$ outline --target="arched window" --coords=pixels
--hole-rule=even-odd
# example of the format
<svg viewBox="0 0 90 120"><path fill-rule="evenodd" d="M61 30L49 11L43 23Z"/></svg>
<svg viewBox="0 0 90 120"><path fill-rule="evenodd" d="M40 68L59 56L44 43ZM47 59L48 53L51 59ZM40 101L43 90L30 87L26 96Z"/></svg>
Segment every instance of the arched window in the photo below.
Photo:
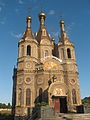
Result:
<svg viewBox="0 0 90 120"><path fill-rule="evenodd" d="M27 47L27 55L30 56L31 56L31 46L29 44Z"/></svg>
<svg viewBox="0 0 90 120"><path fill-rule="evenodd" d="M45 36L46 34L46 30L44 28L42 31L42 35Z"/></svg>
<svg viewBox="0 0 90 120"><path fill-rule="evenodd" d="M69 48L67 50L67 54L68 58L71 58L71 52Z"/></svg>
<svg viewBox="0 0 90 120"><path fill-rule="evenodd" d="M18 93L18 105L21 106L22 102L22 90L23 89L19 88Z"/></svg>
<svg viewBox="0 0 90 120"><path fill-rule="evenodd" d="M21 51L22 55L21 56L25 55L24 54L24 45L21 46Z"/></svg>
<svg viewBox="0 0 90 120"><path fill-rule="evenodd" d="M41 104L42 100L42 95L43 91L41 87L39 90L39 101Z"/></svg>
<svg viewBox="0 0 90 120"><path fill-rule="evenodd" d="M31 92L29 88L27 88L26 91L26 105L29 106L30 106L31 100Z"/></svg>
<svg viewBox="0 0 90 120"><path fill-rule="evenodd" d="M46 35L46 30L42 31L44 32L44 35Z"/></svg>
<svg viewBox="0 0 90 120"><path fill-rule="evenodd" d="M62 48L62 58L64 58L64 48Z"/></svg>
<svg viewBox="0 0 90 120"><path fill-rule="evenodd" d="M45 57L48 56L48 50L45 50Z"/></svg>
<svg viewBox="0 0 90 120"><path fill-rule="evenodd" d="M73 104L77 104L76 95L76 90L74 89L72 89L72 96Z"/></svg>

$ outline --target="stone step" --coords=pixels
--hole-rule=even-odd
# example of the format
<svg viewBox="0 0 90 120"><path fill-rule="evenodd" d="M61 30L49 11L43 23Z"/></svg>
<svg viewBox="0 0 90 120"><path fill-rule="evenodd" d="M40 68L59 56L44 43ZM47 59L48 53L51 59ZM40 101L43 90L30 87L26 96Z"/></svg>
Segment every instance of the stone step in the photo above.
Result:
<svg viewBox="0 0 90 120"><path fill-rule="evenodd" d="M57 118L42 118L38 120L90 120L90 114L58 114L60 115L55 117ZM59 116L60 116L60 117L59 118Z"/></svg>
<svg viewBox="0 0 90 120"><path fill-rule="evenodd" d="M65 117L69 119L76 120L90 120L90 114L64 114L64 118Z"/></svg>

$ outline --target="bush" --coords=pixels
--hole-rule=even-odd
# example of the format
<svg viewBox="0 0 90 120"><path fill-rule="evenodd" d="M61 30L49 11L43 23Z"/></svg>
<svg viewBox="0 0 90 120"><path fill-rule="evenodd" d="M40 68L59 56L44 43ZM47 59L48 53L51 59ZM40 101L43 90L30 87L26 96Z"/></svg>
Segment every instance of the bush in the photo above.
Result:
<svg viewBox="0 0 90 120"><path fill-rule="evenodd" d="M36 106L47 106L49 104L45 102L40 102L42 103L37 103Z"/></svg>
<svg viewBox="0 0 90 120"><path fill-rule="evenodd" d="M86 99L83 99L82 102L82 104L90 104L90 100Z"/></svg>
<svg viewBox="0 0 90 120"><path fill-rule="evenodd" d="M9 102L7 106L5 103L0 103L0 108L7 109L5 108L11 109L11 106Z"/></svg>

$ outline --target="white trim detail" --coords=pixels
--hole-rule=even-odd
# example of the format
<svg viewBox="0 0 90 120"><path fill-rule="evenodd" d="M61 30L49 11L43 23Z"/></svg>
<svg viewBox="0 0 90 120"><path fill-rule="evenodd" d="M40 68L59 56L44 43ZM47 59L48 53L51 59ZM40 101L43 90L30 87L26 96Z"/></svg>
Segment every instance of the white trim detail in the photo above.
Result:
<svg viewBox="0 0 90 120"><path fill-rule="evenodd" d="M41 58L41 62L43 62L47 59L49 58L58 60L58 61L62 63L62 59L60 59L54 56L47 56L43 58Z"/></svg>

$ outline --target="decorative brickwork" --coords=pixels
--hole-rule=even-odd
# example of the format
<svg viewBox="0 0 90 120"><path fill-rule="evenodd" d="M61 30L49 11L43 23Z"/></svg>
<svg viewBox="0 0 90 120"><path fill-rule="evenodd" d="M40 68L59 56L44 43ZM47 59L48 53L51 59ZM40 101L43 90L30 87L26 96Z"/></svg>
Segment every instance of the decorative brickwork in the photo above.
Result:
<svg viewBox="0 0 90 120"><path fill-rule="evenodd" d="M50 38L50 36L47 31L45 25L45 20L46 16L45 13L40 13L39 16L40 23L40 27L38 32L35 38L31 28L31 22L32 18L31 17L27 17L27 24L26 31L21 39L18 44L18 51L17 68L14 68L13 83L13 114L16 116L27 116L32 114L32 108L33 108L38 104L43 102L48 104L50 106L48 107L53 107L53 109L57 109L61 112L76 111L75 106L80 105L81 105L80 90L79 86L78 73L75 54L74 45L68 38L68 37L65 31L64 25L64 21L60 21L61 31L61 33L59 37L60 39L58 43L59 44L55 44L54 39ZM58 108L54 105L57 104L55 105L59 104ZM58 102L58 103L55 102L59 101Z"/></svg>

